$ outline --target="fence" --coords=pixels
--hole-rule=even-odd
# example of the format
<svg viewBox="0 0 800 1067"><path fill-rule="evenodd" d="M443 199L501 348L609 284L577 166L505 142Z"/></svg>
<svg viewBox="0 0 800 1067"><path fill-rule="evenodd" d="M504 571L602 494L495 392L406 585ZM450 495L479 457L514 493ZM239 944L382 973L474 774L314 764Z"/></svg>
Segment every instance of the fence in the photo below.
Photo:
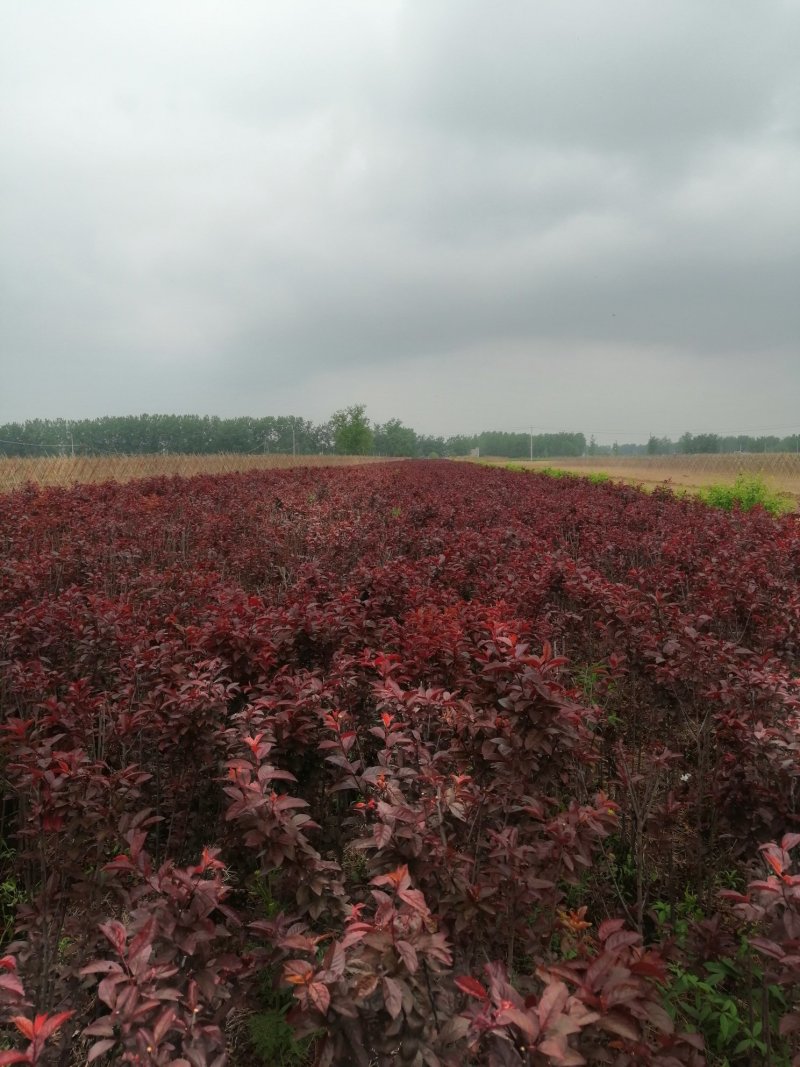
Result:
<svg viewBox="0 0 800 1067"><path fill-rule="evenodd" d="M32 458L0 457L0 492L8 492L30 483L39 486L68 486L72 484L130 480L158 476L235 473L251 470L350 465L387 461L386 457L356 456L261 454L231 454L200 455L159 454L106 456L56 456ZM604 471L616 478L652 485L667 482L685 486L701 486L716 482L731 482L741 474L760 475L771 484L800 498L800 455L793 453L736 453L724 454L641 456L592 456L534 461L534 466L553 466L576 471Z"/></svg>
<svg viewBox="0 0 800 1067"><path fill-rule="evenodd" d="M252 470L270 470L297 467L347 466L358 464L387 461L382 457L355 456L260 454L214 454L204 455L149 454L145 455L99 456L57 456L30 458L0 457L0 492L9 492L31 483L37 486L68 486L76 483L123 482L141 478L160 476L234 473Z"/></svg>

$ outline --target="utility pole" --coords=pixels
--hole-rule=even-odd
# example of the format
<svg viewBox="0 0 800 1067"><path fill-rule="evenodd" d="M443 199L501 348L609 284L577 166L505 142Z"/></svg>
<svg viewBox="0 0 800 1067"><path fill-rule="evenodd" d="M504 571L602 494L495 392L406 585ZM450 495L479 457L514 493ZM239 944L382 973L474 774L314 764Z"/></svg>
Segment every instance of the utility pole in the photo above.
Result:
<svg viewBox="0 0 800 1067"><path fill-rule="evenodd" d="M533 426L529 427L530 443L530 458L531 464L533 461L533 440L532 427Z"/></svg>

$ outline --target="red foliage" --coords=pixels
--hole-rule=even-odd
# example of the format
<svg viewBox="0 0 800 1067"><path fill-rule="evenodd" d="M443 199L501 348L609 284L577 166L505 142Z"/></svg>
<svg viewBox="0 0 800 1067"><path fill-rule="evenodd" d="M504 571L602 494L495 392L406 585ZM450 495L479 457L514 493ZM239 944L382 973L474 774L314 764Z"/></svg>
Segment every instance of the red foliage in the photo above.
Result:
<svg viewBox="0 0 800 1067"><path fill-rule="evenodd" d="M797 844L800 699L800 533L795 519L718 512L669 495L443 463L415 463L344 470L303 470L22 492L0 498L0 650L4 873L22 896L0 965L0 1008L8 1030L29 1040L26 1051L0 1053L0 1062L55 1063L79 1032L90 1059L199 1067L226 1064L226 1023L237 1003L257 1004L259 975L270 972L295 1000L291 1018L299 1033L321 1032L314 1045L317 1064L700 1064L702 1041L676 1032L663 1003L675 944L654 945L648 907L657 899L677 901L686 885L711 896L715 864L743 869L760 845L772 873L732 899L734 909L763 928L753 943L793 998L797 986L800 921L789 852ZM730 900L705 932L723 952L719 923L730 925ZM269 915L260 914L254 880L268 887ZM783 1031L792 1040L799 1016L790 1002Z"/></svg>

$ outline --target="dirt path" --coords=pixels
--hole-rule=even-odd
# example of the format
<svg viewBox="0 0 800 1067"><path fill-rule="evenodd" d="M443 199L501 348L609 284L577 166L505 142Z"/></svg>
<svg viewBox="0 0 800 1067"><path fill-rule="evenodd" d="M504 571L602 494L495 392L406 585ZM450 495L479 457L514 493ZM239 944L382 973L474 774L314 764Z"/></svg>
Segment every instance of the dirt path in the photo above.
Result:
<svg viewBox="0 0 800 1067"><path fill-rule="evenodd" d="M733 484L740 474L758 475L772 489L790 494L800 510L800 458L792 454L773 454L764 456L749 454L741 456L612 457L589 457L526 461L489 457L481 462L503 465L512 462L517 466L535 470L550 467L581 475L603 472L613 479L650 489L663 486L695 492L714 484Z"/></svg>

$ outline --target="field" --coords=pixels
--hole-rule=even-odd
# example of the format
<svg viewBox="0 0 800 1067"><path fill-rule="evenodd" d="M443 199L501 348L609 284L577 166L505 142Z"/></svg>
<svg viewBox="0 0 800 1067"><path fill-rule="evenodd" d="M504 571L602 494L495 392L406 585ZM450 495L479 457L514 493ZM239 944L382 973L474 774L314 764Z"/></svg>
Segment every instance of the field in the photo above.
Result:
<svg viewBox="0 0 800 1067"><path fill-rule="evenodd" d="M800 877L791 871L800 836L800 525L796 516L726 513L668 492L424 460L329 469L301 468L44 489L32 486L0 496L0 772L2 776L0 1063L243 1067L264 1064L346 1067L492 1067L594 1064L789 1067L800 1051Z"/></svg>
<svg viewBox="0 0 800 1067"><path fill-rule="evenodd" d="M124 482L149 477L178 475L188 477L200 474L224 474L255 470L268 470L298 467L343 466L383 461L378 457L368 457L316 455L218 453L205 455L157 454L106 456L69 456L30 458L0 457L0 493L18 489L29 483L41 486L64 486L112 481Z"/></svg>
<svg viewBox="0 0 800 1067"><path fill-rule="evenodd" d="M741 474L760 476L770 488L788 493L800 507L800 455L793 453L779 453L765 454L727 454L652 456L599 456L527 461L512 461L527 468L542 469L550 466L580 474L603 471L613 479L648 488L667 485L675 489L700 490L714 484L732 484ZM485 461L502 465L510 462L504 459L488 457Z"/></svg>

